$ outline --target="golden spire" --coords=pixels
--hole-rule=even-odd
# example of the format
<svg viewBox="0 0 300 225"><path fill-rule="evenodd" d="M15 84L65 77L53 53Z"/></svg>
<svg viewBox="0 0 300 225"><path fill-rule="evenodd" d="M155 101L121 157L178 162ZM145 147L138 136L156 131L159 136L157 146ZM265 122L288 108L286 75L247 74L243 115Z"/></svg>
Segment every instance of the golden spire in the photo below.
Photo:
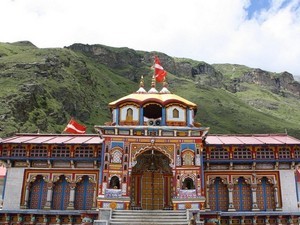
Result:
<svg viewBox="0 0 300 225"><path fill-rule="evenodd" d="M163 87L160 92L161 93L168 94L172 93L167 89L168 84L166 80L166 76L165 78L164 76Z"/></svg>
<svg viewBox="0 0 300 225"><path fill-rule="evenodd" d="M155 75L154 73L152 77L151 88L148 92L149 93L158 93L158 91L156 89L156 82Z"/></svg>
<svg viewBox="0 0 300 225"><path fill-rule="evenodd" d="M140 88L135 92L138 93L146 93L146 90L144 88L144 79L142 74L140 82Z"/></svg>
<svg viewBox="0 0 300 225"><path fill-rule="evenodd" d="M144 87L144 78L142 74L140 82L140 87Z"/></svg>

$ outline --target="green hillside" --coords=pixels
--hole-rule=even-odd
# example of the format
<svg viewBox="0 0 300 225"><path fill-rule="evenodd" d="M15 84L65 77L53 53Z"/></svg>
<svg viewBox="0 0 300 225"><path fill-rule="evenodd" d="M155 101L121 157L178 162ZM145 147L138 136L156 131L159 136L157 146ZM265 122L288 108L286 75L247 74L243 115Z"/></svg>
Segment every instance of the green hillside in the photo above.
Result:
<svg viewBox="0 0 300 225"><path fill-rule="evenodd" d="M88 132L94 132L93 126L110 120L110 113L107 107L108 103L133 92L138 89L140 76L144 75L146 90L150 89L150 81L153 72L151 68L154 52L143 52L125 48L116 48L100 45L88 45L76 44L66 48L44 49L39 49L29 42L19 42L17 43L0 43L0 137L4 137L20 132L61 133L70 118L75 117L79 122L88 126ZM300 138L299 122L300 118L300 98L297 92L299 84L287 73L278 74L255 70L241 65L224 64L212 65L194 60L173 58L161 53L154 53L159 55L165 69L169 72L168 76L169 90L174 93L192 101L198 105L198 110L196 118L204 126L210 127L210 133L282 133L286 131L290 134ZM159 83L157 89L162 88Z"/></svg>

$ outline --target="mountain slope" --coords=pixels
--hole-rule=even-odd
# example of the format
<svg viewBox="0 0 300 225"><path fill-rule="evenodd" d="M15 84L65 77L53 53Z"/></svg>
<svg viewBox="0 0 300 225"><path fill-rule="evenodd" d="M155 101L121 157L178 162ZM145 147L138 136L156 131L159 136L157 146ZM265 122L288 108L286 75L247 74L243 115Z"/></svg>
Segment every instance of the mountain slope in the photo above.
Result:
<svg viewBox="0 0 300 225"><path fill-rule="evenodd" d="M299 124L300 118L300 84L294 80L292 75L286 72L279 74L272 73L240 65L224 64L210 65L206 63L188 59L173 58L161 53L136 51L128 48L116 48L100 45L91 45L75 44L66 48L48 49L39 49L29 42L20 42L16 43L0 43L0 129L0 138L18 132L42 132L61 133L71 116L75 117L80 122L88 126L88 131L93 133L93 125L100 124L110 120L110 114L107 107L108 103L137 90L140 76L144 74L146 89L150 89L150 82L153 71L151 69L154 54L158 54L165 69L169 72L168 76L169 90L178 95L195 102L198 106L196 120L211 128L210 133L281 133L286 131L290 134L300 138ZM157 89L161 89L159 83Z"/></svg>

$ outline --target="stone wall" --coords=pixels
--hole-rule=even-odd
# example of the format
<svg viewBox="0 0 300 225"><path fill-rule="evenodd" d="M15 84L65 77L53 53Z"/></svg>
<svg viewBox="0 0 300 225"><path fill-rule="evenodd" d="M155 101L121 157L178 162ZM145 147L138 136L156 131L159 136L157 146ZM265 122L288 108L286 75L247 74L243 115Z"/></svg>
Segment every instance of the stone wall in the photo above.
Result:
<svg viewBox="0 0 300 225"><path fill-rule="evenodd" d="M281 197L282 195L282 209L283 211L294 212L300 211L297 205L297 198L296 187L294 170L281 170L280 173Z"/></svg>
<svg viewBox="0 0 300 225"><path fill-rule="evenodd" d="M20 209L20 205L21 195L23 180L23 176L25 168L11 168L11 167L7 169L7 176L5 189L3 206L3 210L15 210Z"/></svg>

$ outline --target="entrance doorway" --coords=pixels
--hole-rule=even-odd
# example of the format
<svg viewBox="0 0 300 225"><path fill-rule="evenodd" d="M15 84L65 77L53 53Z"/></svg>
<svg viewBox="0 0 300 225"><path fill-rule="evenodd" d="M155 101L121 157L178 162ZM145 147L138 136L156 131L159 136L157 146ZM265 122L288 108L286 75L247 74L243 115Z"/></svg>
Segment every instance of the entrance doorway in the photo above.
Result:
<svg viewBox="0 0 300 225"><path fill-rule="evenodd" d="M148 210L154 210L169 209L171 206L171 194L172 172L170 165L169 167L170 162L169 158L160 152L155 150L150 150L142 154L137 157L137 164L133 168L132 172L131 193L131 202L132 208L136 208Z"/></svg>

